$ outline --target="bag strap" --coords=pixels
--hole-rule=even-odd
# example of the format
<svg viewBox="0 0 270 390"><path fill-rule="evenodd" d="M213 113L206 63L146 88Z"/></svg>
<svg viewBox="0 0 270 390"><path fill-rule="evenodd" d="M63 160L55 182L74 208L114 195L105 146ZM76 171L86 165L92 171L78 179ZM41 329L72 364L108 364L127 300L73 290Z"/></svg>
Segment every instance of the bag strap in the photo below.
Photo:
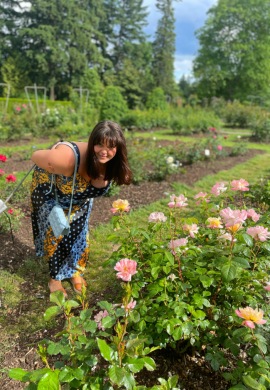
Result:
<svg viewBox="0 0 270 390"><path fill-rule="evenodd" d="M74 169L73 178L72 188L70 205L68 215L68 222L70 221L70 217L72 208L73 199L75 184L76 180L76 176L78 167L78 160L76 151L74 147L70 142L60 141L55 146L55 147L59 145L59 144L68 146L73 150L75 158L75 165ZM58 201L57 191L55 179L55 174L53 174L52 177L52 181L51 188L53 183L55 184L55 196L57 203Z"/></svg>

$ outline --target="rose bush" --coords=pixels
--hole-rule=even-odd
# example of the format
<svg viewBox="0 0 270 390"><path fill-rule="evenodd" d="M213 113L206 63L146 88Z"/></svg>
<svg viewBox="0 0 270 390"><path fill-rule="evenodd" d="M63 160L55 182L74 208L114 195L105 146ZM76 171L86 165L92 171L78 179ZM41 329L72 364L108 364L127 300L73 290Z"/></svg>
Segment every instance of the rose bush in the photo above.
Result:
<svg viewBox="0 0 270 390"><path fill-rule="evenodd" d="M269 216L267 212L261 215L259 211L250 207L250 199L246 195L249 190L249 184L244 178L226 183L217 183L207 192L197 194L190 200L185 194L171 195L167 208L151 213L145 226L133 227L130 219L120 221L121 229L116 229L114 240L122 245L111 257L110 261L113 265L119 256L133 258L138 264L137 271L132 284L132 297L137 302L135 310L138 320L132 324L132 331L146 338L146 345L164 348L169 346L179 353L191 348L204 355L214 370L220 370L234 389L246 388L267 389L270 382L269 365L270 361L269 344L269 257L270 247ZM244 321L239 321L240 316Z"/></svg>
<svg viewBox="0 0 270 390"><path fill-rule="evenodd" d="M7 232L11 232L13 239L13 230L17 230L19 227L24 214L20 208L6 208L5 201L9 194L13 191L14 187L14 183L15 183L17 179L15 175L11 174L6 174L4 169L0 168L0 212L0 233ZM5 163L7 160L7 156L0 153L0 162ZM4 212L3 210L4 207Z"/></svg>
<svg viewBox="0 0 270 390"><path fill-rule="evenodd" d="M142 390L148 387L136 384L136 374L144 368L154 371L156 362L148 355L156 349L171 347L180 355L190 349L204 356L214 370L220 370L231 389L268 389L270 384L269 321L269 264L269 213L256 209L250 204L252 197L248 197L249 184L244 178L226 183L217 183L207 192L201 192L190 199L187 194L171 195L169 201L162 209L152 212L141 226L132 222L132 215L126 214L130 209L129 203L120 199L112 207L114 232L110 238L117 247L105 265L111 265L117 272L116 277L122 280L124 293L122 303L98 302L99 310L87 308L83 294L79 301L64 301L62 294L51 294L51 300L57 305L47 309L45 316L48 320L64 311L66 325L57 343L46 339L39 347L39 351L46 368L32 372L16 369L10 371L10 377L23 381L45 386L52 382L57 389L60 383L68 383L70 389L106 389L121 388ZM167 380L159 378L160 385L155 385L152 389L179 389L178 378L174 376ZM61 355L53 365L48 357L52 355ZM73 314L80 304L83 308L77 315Z"/></svg>

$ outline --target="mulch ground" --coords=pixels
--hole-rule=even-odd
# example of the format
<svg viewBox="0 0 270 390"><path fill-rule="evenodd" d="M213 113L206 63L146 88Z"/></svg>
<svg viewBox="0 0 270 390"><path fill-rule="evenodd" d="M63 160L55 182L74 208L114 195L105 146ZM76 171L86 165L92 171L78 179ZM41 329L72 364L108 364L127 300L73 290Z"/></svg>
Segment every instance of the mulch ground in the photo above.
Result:
<svg viewBox="0 0 270 390"><path fill-rule="evenodd" d="M171 175L161 182L146 182L139 185L122 186L119 194L112 197L105 197L95 199L90 222L90 228L109 221L111 217L110 210L113 201L120 198L128 200L133 210L166 197L172 192L172 183L179 182L191 186L205 175L215 174L219 171L230 169L237 164L244 162L261 152L257 150L249 150L244 156L224 157L218 160L205 162L186 166L177 173ZM157 383L157 378L161 377L166 378L170 375L178 374L180 378L182 390L224 390L228 388L228 384L223 379L220 373L213 373L203 356L197 353L187 353L179 357L172 351L163 351L155 353L154 358L157 364L157 369L154 373L146 372L140 373L138 377L143 385L152 386ZM21 228L15 233L14 243L10 234L0 234L0 268L13 273L18 269L29 256L34 256L34 249L32 239L29 201L27 198L23 207L25 215ZM18 335L12 339L12 346L6 354L4 360L1 364L3 368L20 367L30 370L42 366L37 356L35 348L39 340L46 337L42 331L34 335ZM5 172L14 173L24 170L31 166L31 162L21 161L14 156L5 163ZM4 374L0 381L1 389L17 390L25 387L22 383L8 379ZM22 288L31 291L31 285L27 286L27 281Z"/></svg>

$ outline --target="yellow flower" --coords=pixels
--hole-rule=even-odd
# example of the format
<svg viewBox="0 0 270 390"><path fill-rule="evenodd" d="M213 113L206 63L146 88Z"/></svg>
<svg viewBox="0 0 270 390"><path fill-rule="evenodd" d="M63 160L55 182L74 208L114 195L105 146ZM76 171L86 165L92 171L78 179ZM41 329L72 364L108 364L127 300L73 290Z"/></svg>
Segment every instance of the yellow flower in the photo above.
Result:
<svg viewBox="0 0 270 390"><path fill-rule="evenodd" d="M126 200L118 199L112 203L113 208L111 208L111 212L113 213L120 212L128 212L130 210L130 206L128 201Z"/></svg>
<svg viewBox="0 0 270 390"><path fill-rule="evenodd" d="M254 309L250 307L245 307L247 308L240 308L234 311L240 318L246 319L241 324L250 328L255 328L255 323L258 324L265 324L267 321L263 319L264 312L260 309Z"/></svg>
<svg viewBox="0 0 270 390"><path fill-rule="evenodd" d="M235 233L242 228L242 224L238 223L240 224L235 224L235 225L228 227L227 226L227 230L232 231L230 232Z"/></svg>
<svg viewBox="0 0 270 390"><path fill-rule="evenodd" d="M220 218L211 218L211 217L207 219L206 223L208 223L207 227L211 228L212 229L219 229L223 227L223 226L221 222Z"/></svg>

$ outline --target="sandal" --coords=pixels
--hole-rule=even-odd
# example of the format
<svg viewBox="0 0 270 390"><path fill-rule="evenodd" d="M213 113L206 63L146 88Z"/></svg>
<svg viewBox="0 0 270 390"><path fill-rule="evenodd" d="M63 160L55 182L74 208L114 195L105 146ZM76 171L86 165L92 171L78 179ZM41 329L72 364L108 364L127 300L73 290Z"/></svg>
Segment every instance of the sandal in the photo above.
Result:
<svg viewBox="0 0 270 390"><path fill-rule="evenodd" d="M83 277L79 276L74 277L70 278L71 283L73 287L73 289L77 294L81 294L82 292L82 285L87 286L87 284Z"/></svg>
<svg viewBox="0 0 270 390"><path fill-rule="evenodd" d="M48 282L48 286L50 291L50 293L52 293L56 291L60 291L63 292L65 298L67 298L67 296L68 296L66 291L63 287L61 283L61 281L58 281L54 280L54 282L60 282L58 283L53 283L53 285L51 285L51 281Z"/></svg>

